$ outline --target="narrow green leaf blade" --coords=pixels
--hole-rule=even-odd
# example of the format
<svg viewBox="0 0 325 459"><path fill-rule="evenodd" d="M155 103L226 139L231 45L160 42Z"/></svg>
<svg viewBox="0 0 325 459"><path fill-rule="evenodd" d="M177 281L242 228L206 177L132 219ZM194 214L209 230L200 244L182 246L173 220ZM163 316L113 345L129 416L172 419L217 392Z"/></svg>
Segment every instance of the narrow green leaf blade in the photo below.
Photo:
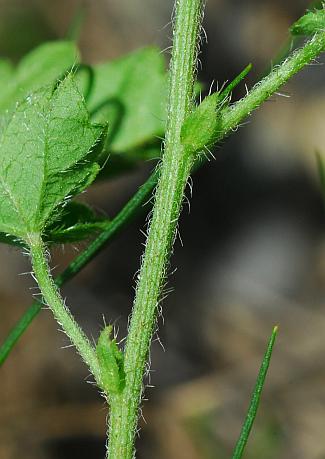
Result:
<svg viewBox="0 0 325 459"><path fill-rule="evenodd" d="M269 341L259 372L254 390L251 399L247 414L238 440L234 451L231 459L241 459L251 431L257 412L260 401L261 395L265 381L271 358L273 349L277 334L278 330L278 326L275 326Z"/></svg>
<svg viewBox="0 0 325 459"><path fill-rule="evenodd" d="M38 301L33 303L28 309L21 317L11 330L3 343L0 347L0 366L3 364L11 352L17 342L21 336L29 326L34 319L38 314L42 308L42 303Z"/></svg>
<svg viewBox="0 0 325 459"><path fill-rule="evenodd" d="M227 99L236 86L245 78L252 68L252 64L250 62L243 70L243 71L232 80L220 94L220 100L224 100Z"/></svg>

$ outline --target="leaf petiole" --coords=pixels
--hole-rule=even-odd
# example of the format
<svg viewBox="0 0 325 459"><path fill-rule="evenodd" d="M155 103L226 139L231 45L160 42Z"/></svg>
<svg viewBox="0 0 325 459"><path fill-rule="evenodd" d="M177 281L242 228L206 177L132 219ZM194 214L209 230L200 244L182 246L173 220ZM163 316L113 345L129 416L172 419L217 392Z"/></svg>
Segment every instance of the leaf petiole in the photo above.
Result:
<svg viewBox="0 0 325 459"><path fill-rule="evenodd" d="M52 278L46 256L46 248L40 236L36 234L32 234L29 239L30 255L35 277L39 286L44 299L46 303L52 311L55 318L76 348L78 352L89 368L99 386L102 387L100 369L95 350L82 330L76 322L61 297L59 291Z"/></svg>

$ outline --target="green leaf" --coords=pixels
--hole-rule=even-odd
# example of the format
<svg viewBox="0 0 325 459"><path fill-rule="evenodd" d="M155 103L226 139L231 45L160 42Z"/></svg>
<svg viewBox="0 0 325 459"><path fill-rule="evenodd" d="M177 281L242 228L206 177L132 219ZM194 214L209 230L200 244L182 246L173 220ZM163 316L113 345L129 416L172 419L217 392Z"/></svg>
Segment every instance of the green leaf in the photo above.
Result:
<svg viewBox="0 0 325 459"><path fill-rule="evenodd" d="M69 227L73 226L78 223L86 223L95 222L99 220L92 208L85 204L77 201L68 201L64 207L59 217L46 229L52 231L56 228L61 227Z"/></svg>
<svg viewBox="0 0 325 459"><path fill-rule="evenodd" d="M56 217L55 221L51 222L43 231L43 240L49 244L58 243L67 243L76 242L87 239L106 229L106 228L110 221L106 218L98 217L90 207L79 202L73 201L68 201L64 206L61 211ZM20 247L25 246L24 242L16 237L0 232L0 242Z"/></svg>
<svg viewBox="0 0 325 459"><path fill-rule="evenodd" d="M235 77L221 92L216 92L204 98L204 99L193 111L186 119L182 127L181 134L181 142L186 148L188 154L191 154L200 152L207 148L212 147L216 142L219 136L220 114L222 108L230 102L230 95L234 88L244 79L253 66L249 63L240 74Z"/></svg>
<svg viewBox="0 0 325 459"><path fill-rule="evenodd" d="M109 220L104 218L99 218L89 206L75 201L69 201L64 207L59 217L50 226L45 229L43 239L51 243L64 243L80 241L86 239L103 230L107 227Z"/></svg>
<svg viewBox="0 0 325 459"><path fill-rule="evenodd" d="M167 74L165 70L165 62L160 50L154 47L148 47L134 52L117 60L95 66L94 71L94 84L89 99L88 105L94 120L101 122L109 121L109 144L107 148L113 152L124 152L141 146L150 141L156 136L160 136L164 134L166 113ZM86 76L80 75L80 85L84 86Z"/></svg>
<svg viewBox="0 0 325 459"><path fill-rule="evenodd" d="M13 73L13 67L11 63L7 60L3 59L1 60L0 61L0 97L6 91L6 87L10 81L12 77Z"/></svg>
<svg viewBox="0 0 325 459"><path fill-rule="evenodd" d="M278 330L278 326L274 326L266 351L264 355L257 379L251 399L247 414L238 440L235 449L233 453L232 459L241 459L251 431L257 412L268 369L272 355L273 349L275 342Z"/></svg>
<svg viewBox="0 0 325 459"><path fill-rule="evenodd" d="M103 126L91 125L83 99L74 83L71 74L53 91L49 87L32 94L18 105L3 128L0 143L0 231L21 238L26 241L35 233L41 233L47 224L55 219L55 213L65 200L86 188L94 179L99 169L98 163L93 162L94 148L99 141L103 132Z"/></svg>
<svg viewBox="0 0 325 459"><path fill-rule="evenodd" d="M107 394L118 393L123 389L125 382L125 377L123 365L124 361L124 357L122 351L119 349L115 339L111 339L111 335L113 330L112 324L105 327L100 334L96 348L96 352L101 370L101 380L103 388Z"/></svg>
<svg viewBox="0 0 325 459"><path fill-rule="evenodd" d="M323 8L321 9L317 9L313 11L308 12L292 25L290 29L290 33L295 36L298 35L308 36L313 35L318 32L325 31L325 9Z"/></svg>
<svg viewBox="0 0 325 459"><path fill-rule="evenodd" d="M218 107L220 103L219 93L216 92L211 95L206 97L194 110L186 119L182 127L181 134L181 141L189 154L197 153L214 144L217 137L219 122L220 122L218 114Z"/></svg>
<svg viewBox="0 0 325 459"><path fill-rule="evenodd" d="M77 223L70 227L66 227L58 228L49 233L45 235L44 240L49 243L70 243L82 241L88 239L104 230L107 225L108 221L102 220L97 222L87 223Z"/></svg>
<svg viewBox="0 0 325 459"><path fill-rule="evenodd" d="M30 93L44 86L47 86L64 76L65 72L79 61L79 54L75 44L68 41L56 41L43 44L36 48L24 57L16 68L14 72L11 71L10 80L6 79L6 84L1 86L0 97L0 110L12 109L17 101L20 101ZM3 64L0 64L0 83L2 83L1 77ZM8 74L8 69L4 71Z"/></svg>

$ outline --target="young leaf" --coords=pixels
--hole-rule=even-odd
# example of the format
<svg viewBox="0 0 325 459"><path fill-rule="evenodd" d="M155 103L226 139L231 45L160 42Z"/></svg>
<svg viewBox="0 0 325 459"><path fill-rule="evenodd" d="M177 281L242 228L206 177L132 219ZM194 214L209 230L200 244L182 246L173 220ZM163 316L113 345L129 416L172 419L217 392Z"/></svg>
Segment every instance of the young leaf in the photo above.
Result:
<svg viewBox="0 0 325 459"><path fill-rule="evenodd" d="M29 96L18 105L3 127L0 142L0 230L27 241L33 233L41 233L48 222L55 217L54 212L65 199L83 190L93 181L99 169L98 165L92 161L91 153L103 132L102 126L91 124L83 100L70 75L53 91L49 88L43 89Z"/></svg>
<svg viewBox="0 0 325 459"><path fill-rule="evenodd" d="M123 152L141 146L156 137L164 134L167 81L167 76L164 59L159 49L152 47L148 47L136 51L128 55L113 61L95 66L94 86L90 95L88 105L90 111L93 115L93 119L100 122L109 121L109 150L113 152ZM81 87L85 84L80 80Z"/></svg>
<svg viewBox="0 0 325 459"><path fill-rule="evenodd" d="M62 212L58 214L55 221L51 222L44 230L42 236L43 240L48 244L59 243L69 243L81 241L89 238L106 229L110 221L105 218L101 218L96 215L91 208L81 203L73 201L70 201L64 205ZM16 246L25 247L25 242L9 234L0 232L0 242Z"/></svg>
<svg viewBox="0 0 325 459"><path fill-rule="evenodd" d="M70 243L82 241L94 236L104 230L108 223L108 220L101 220L96 222L88 223L77 223L70 227L64 228L58 228L47 234L42 238L47 242L51 244L56 243Z"/></svg>
<svg viewBox="0 0 325 459"><path fill-rule="evenodd" d="M96 216L92 209L86 205L75 201L69 201L64 207L59 217L50 226L45 229L43 236L44 240L51 243L65 243L81 241L103 230L107 227L109 220L104 218L100 218Z"/></svg>
<svg viewBox="0 0 325 459"><path fill-rule="evenodd" d="M181 135L181 141L189 154L196 153L214 144L218 130L219 121L218 112L218 106L220 102L219 93L217 91L211 95L206 97L199 106L197 106L193 112L189 115L182 126Z"/></svg>
<svg viewBox="0 0 325 459"><path fill-rule="evenodd" d="M197 153L214 145L218 137L219 131L219 125L220 121L219 117L220 111L224 105L227 105L229 101L228 98L235 87L244 79L253 66L249 63L242 72L229 83L223 91L214 93L206 97L187 118L182 126L181 137L181 142L186 147L188 154Z"/></svg>
<svg viewBox="0 0 325 459"><path fill-rule="evenodd" d="M125 378L123 366L123 352L119 349L115 339L111 339L111 335L113 330L113 326L109 325L101 332L98 341L96 348L96 351L101 371L101 380L103 388L107 394L118 393L123 389L125 382Z"/></svg>
<svg viewBox="0 0 325 459"><path fill-rule="evenodd" d="M67 41L55 41L43 44L33 50L22 59L10 77L6 84L2 84L0 92L0 110L12 109L17 101L20 101L30 93L44 86L53 83L58 79L63 77L65 72L79 61L79 53L74 43ZM1 68L3 63L0 67L0 83L2 83L1 76Z"/></svg>
<svg viewBox="0 0 325 459"><path fill-rule="evenodd" d="M313 10L308 12L292 25L290 29L290 33L295 36L298 35L308 36L313 35L318 32L325 30L325 9L324 8L320 9Z"/></svg>
<svg viewBox="0 0 325 459"><path fill-rule="evenodd" d="M232 459L241 459L251 430L256 416L261 396L270 362L276 337L277 336L278 328L276 325L273 329L259 372L254 390L251 399L249 408L238 440L235 449L233 453Z"/></svg>
<svg viewBox="0 0 325 459"><path fill-rule="evenodd" d="M85 204L81 202L75 201L69 201L64 207L60 215L51 226L46 228L47 231L54 231L55 229L60 227L67 228L71 227L79 223L92 223L96 222L100 220L97 216L92 208ZM104 220L103 217L101 220Z"/></svg>

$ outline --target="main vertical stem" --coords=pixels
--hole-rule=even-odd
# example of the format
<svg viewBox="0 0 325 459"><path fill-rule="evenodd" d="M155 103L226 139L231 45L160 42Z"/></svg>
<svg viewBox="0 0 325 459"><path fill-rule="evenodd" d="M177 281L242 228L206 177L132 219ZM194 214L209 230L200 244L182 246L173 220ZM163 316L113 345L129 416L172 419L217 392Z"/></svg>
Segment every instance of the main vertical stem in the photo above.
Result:
<svg viewBox="0 0 325 459"><path fill-rule="evenodd" d="M202 18L203 0L176 0L174 35L170 72L168 112L164 153L160 171L160 176L155 197L155 202L145 250L140 271L126 345L124 366L126 377L126 384L122 393L110 398L111 408L107 459L132 459L135 453L134 442L142 394L144 373L157 314L157 307L175 235L183 198L184 190L194 158L187 155L180 141L180 134L184 120L191 110L193 103L193 89L196 71L199 33Z"/></svg>

